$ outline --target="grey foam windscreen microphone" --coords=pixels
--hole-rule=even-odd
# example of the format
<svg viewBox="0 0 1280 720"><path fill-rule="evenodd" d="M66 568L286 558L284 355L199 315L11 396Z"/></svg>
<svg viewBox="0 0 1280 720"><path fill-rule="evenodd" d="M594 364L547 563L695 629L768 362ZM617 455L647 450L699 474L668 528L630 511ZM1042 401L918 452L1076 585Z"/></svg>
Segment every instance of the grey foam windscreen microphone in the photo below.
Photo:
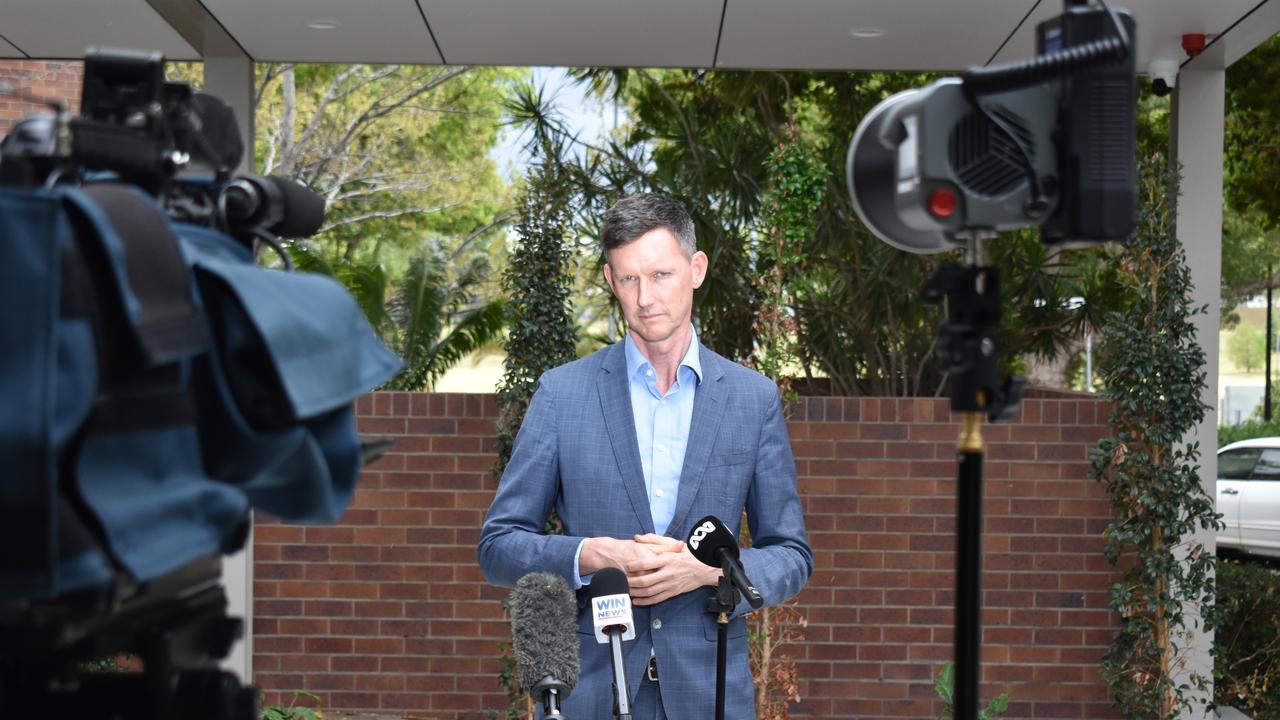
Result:
<svg viewBox="0 0 1280 720"><path fill-rule="evenodd" d="M540 572L526 575L520 579L510 596L509 604L511 613L514 651L521 687L530 690L550 676L571 690L575 686L579 676L579 644L577 636L577 602L563 578L550 573Z"/></svg>

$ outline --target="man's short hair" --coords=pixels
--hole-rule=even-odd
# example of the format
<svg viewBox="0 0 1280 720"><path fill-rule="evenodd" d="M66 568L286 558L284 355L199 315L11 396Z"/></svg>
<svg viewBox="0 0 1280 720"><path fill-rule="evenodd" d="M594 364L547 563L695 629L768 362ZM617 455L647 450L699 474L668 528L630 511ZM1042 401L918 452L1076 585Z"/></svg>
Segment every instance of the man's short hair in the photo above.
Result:
<svg viewBox="0 0 1280 720"><path fill-rule="evenodd" d="M653 193L641 193L622 198L605 212L601 232L601 238L604 261L608 261L608 254L611 250L628 244L656 228L665 228L675 236L685 256L692 256L697 250L693 220L682 203L669 196Z"/></svg>

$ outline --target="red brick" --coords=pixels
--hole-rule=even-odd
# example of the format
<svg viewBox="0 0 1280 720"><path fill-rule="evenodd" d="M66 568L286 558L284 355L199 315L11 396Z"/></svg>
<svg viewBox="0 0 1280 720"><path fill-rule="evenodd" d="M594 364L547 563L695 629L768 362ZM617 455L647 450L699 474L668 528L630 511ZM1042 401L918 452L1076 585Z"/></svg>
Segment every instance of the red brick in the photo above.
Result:
<svg viewBox="0 0 1280 720"><path fill-rule="evenodd" d="M420 455L408 455L405 460L405 469L412 472L453 471L456 467L456 461L455 456L448 454L424 454Z"/></svg>
<svg viewBox="0 0 1280 720"><path fill-rule="evenodd" d="M301 543L305 541L305 530L301 527L258 523L254 530L254 538L255 544Z"/></svg>
<svg viewBox="0 0 1280 720"><path fill-rule="evenodd" d="M483 452L483 444L480 438L474 437L446 436L437 436L432 438L431 447L433 453L469 453L474 454Z"/></svg>

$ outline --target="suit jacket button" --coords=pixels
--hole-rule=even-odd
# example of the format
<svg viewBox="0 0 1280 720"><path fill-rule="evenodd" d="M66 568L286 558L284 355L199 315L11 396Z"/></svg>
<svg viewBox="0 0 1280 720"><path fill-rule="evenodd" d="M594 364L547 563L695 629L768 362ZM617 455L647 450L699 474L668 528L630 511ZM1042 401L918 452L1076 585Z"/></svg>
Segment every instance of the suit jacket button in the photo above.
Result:
<svg viewBox="0 0 1280 720"><path fill-rule="evenodd" d="M661 619L654 619L652 622L652 628L655 630L660 630L662 626L662 622Z"/></svg>

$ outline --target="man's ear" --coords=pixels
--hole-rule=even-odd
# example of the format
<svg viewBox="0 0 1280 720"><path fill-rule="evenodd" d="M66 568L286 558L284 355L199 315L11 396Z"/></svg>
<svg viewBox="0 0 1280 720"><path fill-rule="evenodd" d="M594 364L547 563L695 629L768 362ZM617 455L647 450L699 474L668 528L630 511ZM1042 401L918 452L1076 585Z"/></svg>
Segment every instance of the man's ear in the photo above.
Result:
<svg viewBox="0 0 1280 720"><path fill-rule="evenodd" d="M603 271L606 282L612 292L614 290L614 284L611 269L609 263L606 261L603 265Z"/></svg>
<svg viewBox="0 0 1280 720"><path fill-rule="evenodd" d="M699 288L704 281L708 267L709 262L709 258L703 251L699 250L694 253L690 260L692 271L692 284L694 289Z"/></svg>

